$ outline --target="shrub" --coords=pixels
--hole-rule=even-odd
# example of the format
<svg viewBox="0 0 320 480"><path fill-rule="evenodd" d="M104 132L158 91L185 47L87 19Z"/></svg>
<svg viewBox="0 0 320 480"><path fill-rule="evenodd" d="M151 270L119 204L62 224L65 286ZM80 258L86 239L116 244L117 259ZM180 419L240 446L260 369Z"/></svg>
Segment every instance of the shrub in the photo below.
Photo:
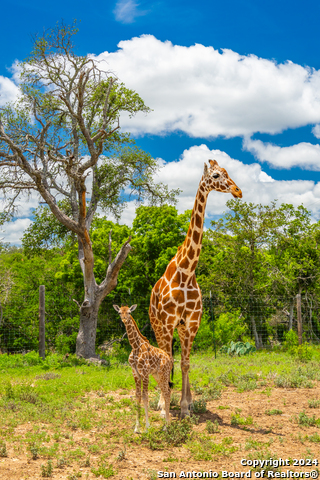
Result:
<svg viewBox="0 0 320 480"><path fill-rule="evenodd" d="M299 341L298 336L296 332L290 329L285 335L285 340L283 344L284 349L291 355L296 356L299 360L303 362L307 362L311 360L314 352L312 347L306 342L299 346Z"/></svg>
<svg viewBox="0 0 320 480"><path fill-rule="evenodd" d="M256 348L248 342L244 343L245 342L238 342L234 343L232 340L229 345L224 345L220 350L221 353L225 353L231 356L238 356L245 355L256 352Z"/></svg>
<svg viewBox="0 0 320 480"><path fill-rule="evenodd" d="M206 423L206 429L209 434L219 433L219 424L217 420L214 421L214 423L209 420L207 420Z"/></svg>
<svg viewBox="0 0 320 480"><path fill-rule="evenodd" d="M4 441L0 440L0 457L7 457L8 455L7 449L6 447L6 443Z"/></svg>
<svg viewBox="0 0 320 480"><path fill-rule="evenodd" d="M300 361L305 362L306 362L310 361L313 356L313 349L306 341L305 343L296 347L294 347L293 352L294 355L298 357Z"/></svg>
<svg viewBox="0 0 320 480"><path fill-rule="evenodd" d="M204 311L201 321L200 326L194 341L193 346L194 350L206 350L214 346L214 340L212 322L211 318L208 312ZM180 345L180 341L178 340L178 344ZM181 350L181 345L180 348Z"/></svg>
<svg viewBox="0 0 320 480"><path fill-rule="evenodd" d="M295 347L297 347L299 344L298 336L296 332L293 330L289 330L284 336L285 340L283 344L283 348L290 353L292 353Z"/></svg>
<svg viewBox="0 0 320 480"><path fill-rule="evenodd" d="M193 424L191 417L187 417L179 421L175 421L166 426L166 430L160 429L156 429L151 427L147 433L142 436L148 441L151 450L158 450L166 448L168 445L173 446L178 446L186 442L191 437Z"/></svg>
<svg viewBox="0 0 320 480"><path fill-rule="evenodd" d="M192 409L194 413L205 413L207 410L206 405L206 401L202 399L198 399L200 400L194 400L192 404Z"/></svg>
<svg viewBox="0 0 320 480"><path fill-rule="evenodd" d="M247 327L243 320L240 316L239 312L229 313L230 312L221 314L217 320L214 325L214 337L218 346L222 346L231 342L235 342L241 338L247 332Z"/></svg>

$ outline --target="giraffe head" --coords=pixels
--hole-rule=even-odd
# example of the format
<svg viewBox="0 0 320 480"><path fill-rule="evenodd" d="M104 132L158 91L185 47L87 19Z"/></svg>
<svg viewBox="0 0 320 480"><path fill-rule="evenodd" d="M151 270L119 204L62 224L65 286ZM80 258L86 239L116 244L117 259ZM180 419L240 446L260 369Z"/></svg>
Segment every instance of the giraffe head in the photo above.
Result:
<svg viewBox="0 0 320 480"><path fill-rule="evenodd" d="M205 162L204 167L204 173L202 178L207 192L209 192L213 190L225 193L230 193L236 198L242 198L242 192L232 179L229 176L226 170L218 165L218 162L215 160L209 160L209 167Z"/></svg>
<svg viewBox="0 0 320 480"><path fill-rule="evenodd" d="M129 320L130 322L131 314L136 308L138 306L135 304L130 307L126 306L122 306L120 307L117 305L113 305L114 308L119 314L123 323L126 324Z"/></svg>

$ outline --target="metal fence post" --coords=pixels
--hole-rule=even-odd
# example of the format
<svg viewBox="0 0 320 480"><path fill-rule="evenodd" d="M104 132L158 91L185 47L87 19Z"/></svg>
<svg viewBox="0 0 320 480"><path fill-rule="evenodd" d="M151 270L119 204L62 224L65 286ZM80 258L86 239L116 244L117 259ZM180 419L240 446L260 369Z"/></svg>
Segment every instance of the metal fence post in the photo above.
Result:
<svg viewBox="0 0 320 480"><path fill-rule="evenodd" d="M40 284L39 289L39 356L45 359L45 286Z"/></svg>
<svg viewBox="0 0 320 480"><path fill-rule="evenodd" d="M302 343L302 326L301 307L301 295L300 293L296 295L297 303L297 325L298 333L299 345L303 344Z"/></svg>

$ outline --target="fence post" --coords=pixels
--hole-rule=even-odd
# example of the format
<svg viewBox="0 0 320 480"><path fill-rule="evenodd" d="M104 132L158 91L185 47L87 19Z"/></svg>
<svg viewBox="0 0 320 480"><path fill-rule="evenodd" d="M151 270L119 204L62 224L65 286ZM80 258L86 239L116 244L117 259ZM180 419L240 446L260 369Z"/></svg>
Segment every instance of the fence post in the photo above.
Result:
<svg viewBox="0 0 320 480"><path fill-rule="evenodd" d="M289 330L292 330L292 326L294 313L293 314L294 310L294 299L292 299L290 303L290 307L289 320Z"/></svg>
<svg viewBox="0 0 320 480"><path fill-rule="evenodd" d="M45 286L40 284L39 289L39 356L45 359Z"/></svg>
<svg viewBox="0 0 320 480"><path fill-rule="evenodd" d="M210 304L211 318L212 322L213 340L214 344L215 360L216 358L216 344L215 337L214 320L214 314L212 300L211 290L210 293Z"/></svg>
<svg viewBox="0 0 320 480"><path fill-rule="evenodd" d="M297 325L298 333L299 345L303 344L302 343L302 326L301 307L301 295L300 293L296 295L297 303Z"/></svg>

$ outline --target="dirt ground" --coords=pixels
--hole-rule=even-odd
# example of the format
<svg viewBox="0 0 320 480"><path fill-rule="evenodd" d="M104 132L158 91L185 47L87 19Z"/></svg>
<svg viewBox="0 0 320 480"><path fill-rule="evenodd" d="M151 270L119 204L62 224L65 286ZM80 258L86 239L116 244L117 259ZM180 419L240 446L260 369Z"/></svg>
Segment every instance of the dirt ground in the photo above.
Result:
<svg viewBox="0 0 320 480"><path fill-rule="evenodd" d="M287 389L273 388L240 393L230 387L223 390L221 398L207 403L207 412L200 415L199 423L193 427L195 432L206 432L206 421L219 422L219 432L211 435L212 441L220 443L227 437L231 437L235 451L226 456L220 454L214 455L214 461L197 461L185 446L153 451L143 445L127 444L124 459L118 460L119 450L124 447L121 443L115 444L107 461L113 464L116 473L110 478L116 480L129 480L165 478L175 478L171 472L175 472L177 478L201 478L200 472L218 472L221 479L221 471L238 472L249 472L250 466L240 464L251 459L268 458L288 460L290 466L281 466L282 473L288 470L303 472L317 471L316 460L320 460L320 440L309 441L315 433L320 434L320 426L304 426L297 423L296 418L304 410L308 417L320 418L320 408L309 408L308 400L320 399L320 382L311 389ZM41 479L41 464L45 463L43 459L32 460L24 453L19 454L8 446L8 457L0 457L0 480ZM61 469L54 468L51 478L76 480L78 478L87 479L108 478L94 475L91 470L93 464L97 464L99 457L99 451L91 455L91 466L77 468L77 475L72 465ZM80 447L94 435L94 431L84 432L77 431L73 437L74 443ZM249 416L253 417L253 425L231 425L231 415L237 413L244 418ZM314 460L313 465L293 466L294 460L307 458ZM27 429L31 429L31 424L16 427L15 435L19 435ZM274 409L281 410L283 414L267 415L266 412ZM172 410L173 422L179 413ZM198 475L188 476L187 472L193 471ZM157 472L169 472L161 477ZM253 471L250 478L258 478ZM128 397L135 395L133 391L128 393ZM126 428L131 429L133 425L127 425ZM269 478L265 472L264 478Z"/></svg>

